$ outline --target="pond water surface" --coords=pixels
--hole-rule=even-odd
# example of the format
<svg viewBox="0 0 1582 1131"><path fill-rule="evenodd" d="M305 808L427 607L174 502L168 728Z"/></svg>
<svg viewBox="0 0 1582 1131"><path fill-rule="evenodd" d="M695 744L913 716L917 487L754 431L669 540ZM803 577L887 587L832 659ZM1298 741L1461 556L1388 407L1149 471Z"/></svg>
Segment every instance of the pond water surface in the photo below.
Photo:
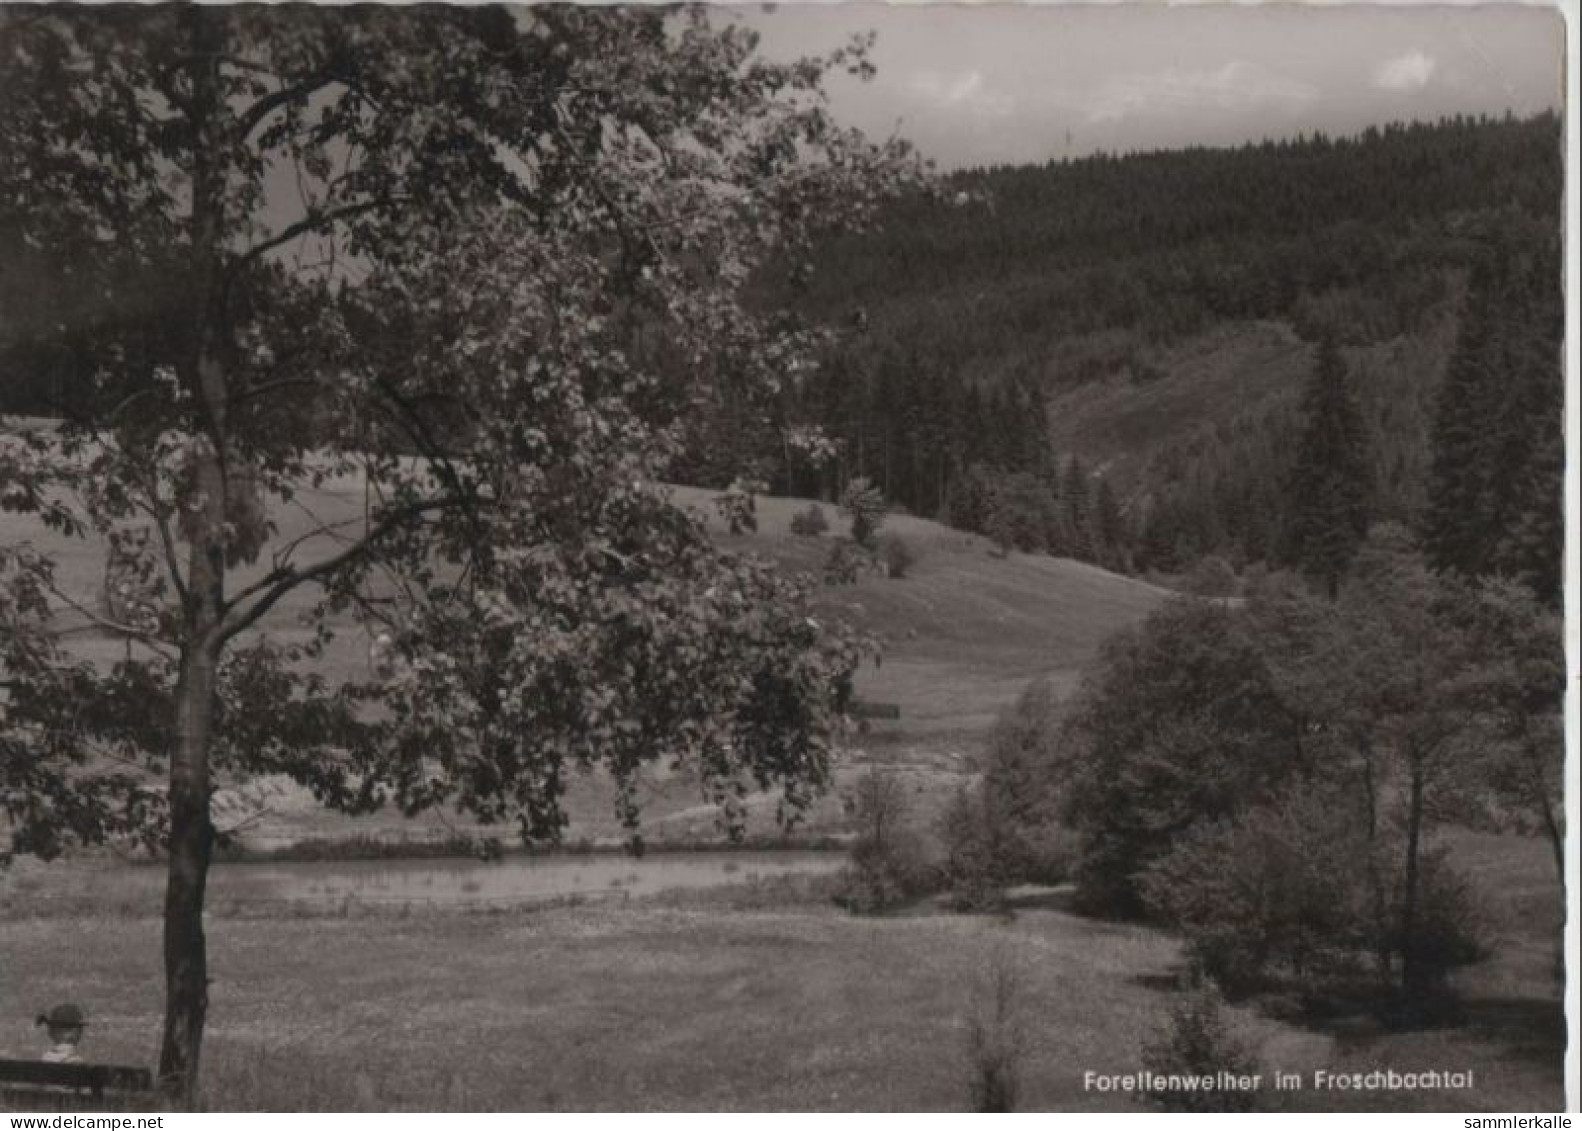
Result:
<svg viewBox="0 0 1582 1131"><path fill-rule="evenodd" d="M651 853L640 859L621 854L508 855L490 862L458 858L215 863L209 878L211 901L312 903L316 904L439 905L452 906L519 904L577 896L644 895L666 890L742 884L795 875L819 875L837 872L846 861L845 853L828 850L718 850Z"/></svg>

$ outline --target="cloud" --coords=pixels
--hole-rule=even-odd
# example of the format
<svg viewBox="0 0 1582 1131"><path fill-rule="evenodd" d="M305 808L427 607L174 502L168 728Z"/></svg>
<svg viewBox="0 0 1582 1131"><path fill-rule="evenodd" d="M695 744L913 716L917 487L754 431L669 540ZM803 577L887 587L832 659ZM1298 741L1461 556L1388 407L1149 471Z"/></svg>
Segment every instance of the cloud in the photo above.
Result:
<svg viewBox="0 0 1582 1131"><path fill-rule="evenodd" d="M1436 68L1436 60L1418 49L1380 63L1373 71L1372 80L1374 86L1387 91L1410 92L1423 89L1428 83Z"/></svg>
<svg viewBox="0 0 1582 1131"><path fill-rule="evenodd" d="M1276 74L1247 61L1232 61L1214 70L1186 70L1170 68L1157 72L1119 76L1103 83L1089 103L1087 119L1094 123L1180 110L1244 111L1275 106L1298 108L1312 102L1319 95L1316 86Z"/></svg>
<svg viewBox="0 0 1582 1131"><path fill-rule="evenodd" d="M1002 116L1010 113L1015 107L1015 100L1010 96L990 90L981 71L944 72L928 70L916 73L909 82L913 92L940 109L951 110L965 110L988 116Z"/></svg>

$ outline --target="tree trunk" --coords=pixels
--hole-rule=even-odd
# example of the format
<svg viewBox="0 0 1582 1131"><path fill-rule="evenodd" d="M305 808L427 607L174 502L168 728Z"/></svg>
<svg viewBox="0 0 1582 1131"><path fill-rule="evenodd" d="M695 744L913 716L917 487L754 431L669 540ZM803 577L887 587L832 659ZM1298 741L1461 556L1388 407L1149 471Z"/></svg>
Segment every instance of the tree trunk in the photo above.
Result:
<svg viewBox="0 0 1582 1131"><path fill-rule="evenodd" d="M212 848L210 760L220 659L225 640L221 627L225 609L228 381L225 347L227 319L222 278L226 147L230 144L220 72L228 13L196 4L184 12L191 43L191 94L186 106L192 146L188 305L193 319L192 348L179 367L181 382L196 404L188 471L196 488L190 518L188 572L169 779L170 835L164 930L166 1004L158 1072L162 1088L177 1102L189 1108L194 1100L208 1000L208 969L203 919L206 883Z"/></svg>
<svg viewBox="0 0 1582 1131"><path fill-rule="evenodd" d="M1523 715L1519 724L1519 740L1524 757L1531 803L1541 816L1553 853L1559 885L1563 895L1566 887L1565 838L1547 787L1544 762L1547 753L1543 744L1533 738L1527 718Z"/></svg>
<svg viewBox="0 0 1582 1131"><path fill-rule="evenodd" d="M166 982L165 1020L159 1063L160 1084L171 1098L187 1108L193 1101L208 1001L207 955L203 919L206 883L213 838L209 804L210 791L208 753L211 738L218 649L203 639L184 651L177 697L177 732L170 773L170 843L164 925L164 959Z"/></svg>
<svg viewBox="0 0 1582 1131"><path fill-rule="evenodd" d="M1407 828L1403 899L1401 918L1402 988L1409 1003L1425 1000L1431 987L1430 971L1425 966L1418 936L1420 891L1420 847L1423 818L1423 777L1421 768L1413 767L1411 779Z"/></svg>
<svg viewBox="0 0 1582 1131"><path fill-rule="evenodd" d="M185 634L176 694L175 738L169 776L170 840L164 927L166 1006L158 1075L166 1093L186 1108L194 1101L208 998L207 952L203 921L206 884L212 849L210 755L223 636L220 630L224 610L226 486L223 462L216 449L207 449L195 457L194 472L201 501L190 548ZM197 365L207 387L219 380L217 364L201 357Z"/></svg>
<svg viewBox="0 0 1582 1131"><path fill-rule="evenodd" d="M1378 794L1371 746L1364 743L1363 783L1367 823L1367 872L1373 908L1374 929L1376 933L1375 956L1382 984L1388 987L1393 975L1393 965L1391 949L1389 945L1389 901L1384 877L1381 873L1378 845Z"/></svg>
<svg viewBox="0 0 1582 1131"><path fill-rule="evenodd" d="M1558 883L1563 897L1566 890L1565 839L1553 807L1545 795L1538 802L1545 824L1547 834L1551 845Z"/></svg>

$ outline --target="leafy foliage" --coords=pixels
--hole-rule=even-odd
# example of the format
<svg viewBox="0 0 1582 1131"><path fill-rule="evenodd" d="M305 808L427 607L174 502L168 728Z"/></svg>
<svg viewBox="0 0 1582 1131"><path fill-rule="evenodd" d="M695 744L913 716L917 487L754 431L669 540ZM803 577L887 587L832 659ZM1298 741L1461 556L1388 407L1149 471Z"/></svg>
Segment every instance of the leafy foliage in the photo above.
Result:
<svg viewBox="0 0 1582 1131"><path fill-rule="evenodd" d="M934 884L935 871L920 830L915 825L903 778L899 773L874 767L867 770L858 780L849 804L858 833L852 845L849 865L843 870L838 900L859 914L883 911L928 892Z"/></svg>
<svg viewBox="0 0 1582 1131"><path fill-rule="evenodd" d="M819 537L829 529L829 524L822 508L816 503L811 503L807 508L794 514L790 521L790 531L795 537L812 538Z"/></svg>
<svg viewBox="0 0 1582 1131"><path fill-rule="evenodd" d="M203 888L215 834L209 809L216 773L286 772L338 809L457 807L537 840L557 835L567 774L602 765L620 786L620 815L636 823L635 771L655 758L690 762L730 825L747 790L779 787L788 821L822 784L860 641L807 615L805 584L719 548L659 485L687 437L685 406L769 400L816 359L818 335L743 301L745 285L766 260L797 262L829 223L860 223L880 198L921 172L901 144L875 147L830 119L819 85L830 71L870 74L865 42L785 65L758 58L754 34L696 9L155 7L99 12L60 7L0 12L0 252L8 261L0 354L32 382L14 406L55 405L61 427L15 431L0 450L0 505L54 531L114 546L118 621L74 604L41 553L7 552L7 613L19 630L6 658L6 806L28 826L21 843L53 852L67 833L97 839L158 808L170 855L165 944L167 1011L160 1075L177 1095L192 1096L207 1000ZM312 667L347 621L371 625L380 646L380 678L331 687ZM313 520L304 535L277 538L268 516L303 504L304 492L350 481L365 487L362 521ZM108 677L50 650L66 605L127 649ZM299 211L282 220L267 179L272 168L296 173ZM282 643L276 618L285 603L306 612L307 632ZM138 767L137 784L101 771L108 758ZM162 806L145 800L163 771Z"/></svg>
<svg viewBox="0 0 1582 1131"><path fill-rule="evenodd" d="M1015 1112L1021 1093L1023 1066L1030 1044L1025 1014L1024 979L1013 959L1003 952L996 954L990 968L987 987L980 991L980 998L968 1023L969 1101L971 1111L983 1113Z"/></svg>
<svg viewBox="0 0 1582 1131"><path fill-rule="evenodd" d="M1196 977L1183 987L1160 1034L1142 1052L1145 1067L1163 1077L1214 1077L1223 1072L1240 1078L1259 1075L1258 1063L1246 1041L1235 1032L1225 1010L1222 994L1210 978ZM1150 1096L1168 1111L1245 1112L1255 1109L1259 1095L1254 1089L1188 1087L1159 1089Z"/></svg>
<svg viewBox="0 0 1582 1131"><path fill-rule="evenodd" d="M986 752L982 776L970 787L963 787L945 813L943 833L947 848L946 872L955 904L966 910L998 904L1005 888L1020 883L1056 884L1068 878L1077 855L1073 834L1059 820L1069 768L1062 763L1059 742L1060 703L1052 687L1043 681L1031 684L996 725Z"/></svg>
<svg viewBox="0 0 1582 1131"><path fill-rule="evenodd" d="M1487 768L1486 786L1507 808L1497 816L1502 824L1546 834L1552 847L1558 876L1564 884L1564 771L1562 721L1565 672L1560 615L1540 604L1529 588L1520 583L1491 581L1474 587L1456 587L1459 625L1471 636L1473 664L1461 684L1461 690L1476 706L1477 740L1484 748Z"/></svg>
<svg viewBox="0 0 1582 1131"><path fill-rule="evenodd" d="M848 585L857 583L864 569L872 567L873 557L850 540L840 539L832 543L823 568L823 581L829 585Z"/></svg>
<svg viewBox="0 0 1582 1131"><path fill-rule="evenodd" d="M886 505L882 493L865 478L859 477L852 480L847 486L841 497L841 508L849 520L851 539L857 546L870 551L877 548L877 535L885 517Z"/></svg>
<svg viewBox="0 0 1582 1131"><path fill-rule="evenodd" d="M885 566L886 576L892 579L904 579L918 562L920 555L911 542L896 534L890 534L882 539L880 550Z"/></svg>
<svg viewBox="0 0 1582 1131"><path fill-rule="evenodd" d="M1146 904L1160 919L1180 929L1189 941L1189 952L1207 975L1234 992L1285 984L1307 994L1318 991L1328 980L1349 975L1376 950L1377 933L1386 927L1375 919L1368 884L1371 850L1362 813L1346 796L1305 781L1268 803L1253 806L1228 819L1194 826L1176 841L1170 853L1153 864L1141 881Z"/></svg>
<svg viewBox="0 0 1582 1131"><path fill-rule="evenodd" d="M1082 854L1076 877L1080 899L1089 907L1128 915L1143 910L1139 879L1195 823L1229 817L1243 807L1268 798L1303 765L1299 722L1281 698L1253 637L1235 611L1195 599L1179 599L1162 607L1137 629L1123 632L1109 642L1073 705L1061 738L1061 762L1070 768L1063 814L1082 839Z"/></svg>

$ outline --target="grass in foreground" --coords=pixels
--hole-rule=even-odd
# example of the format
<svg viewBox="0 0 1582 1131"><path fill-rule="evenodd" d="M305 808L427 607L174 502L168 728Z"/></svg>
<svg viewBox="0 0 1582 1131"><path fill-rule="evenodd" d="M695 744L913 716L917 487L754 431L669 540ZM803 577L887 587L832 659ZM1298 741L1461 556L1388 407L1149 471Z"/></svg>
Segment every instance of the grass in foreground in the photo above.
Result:
<svg viewBox="0 0 1582 1131"><path fill-rule="evenodd" d="M1149 929L1081 919L1053 905L1024 908L1013 921L926 913L878 919L853 918L827 905L817 882L721 889L647 901L494 913L215 918L211 923L212 1008L205 1066L206 1102L217 1109L950 1110L968 1102L968 1036L998 962L1014 961L1027 1033L1021 1104L1039 1110L1126 1110L1133 1098L1084 1091L1083 1072L1134 1072L1165 1013L1180 951L1175 941ZM1556 1001L1552 910L1545 919L1509 917L1511 943L1467 976L1469 1024L1464 1028L1413 1033L1326 1034L1237 1013L1266 1070L1473 1069L1476 1092L1343 1095L1308 1091L1283 1097L1289 1106L1499 1111L1560 1105L1563 1037L1541 1023ZM156 1044L161 987L157 920L86 915L11 920L0 927L0 1055L28 1055L38 1044L30 1018L52 1000L86 1001L96 1018L87 1049L95 1059L148 1064ZM1501 874L1522 877L1510 894L1520 905L1553 888L1540 841L1473 837L1462 846Z"/></svg>

